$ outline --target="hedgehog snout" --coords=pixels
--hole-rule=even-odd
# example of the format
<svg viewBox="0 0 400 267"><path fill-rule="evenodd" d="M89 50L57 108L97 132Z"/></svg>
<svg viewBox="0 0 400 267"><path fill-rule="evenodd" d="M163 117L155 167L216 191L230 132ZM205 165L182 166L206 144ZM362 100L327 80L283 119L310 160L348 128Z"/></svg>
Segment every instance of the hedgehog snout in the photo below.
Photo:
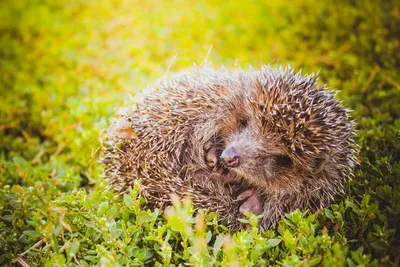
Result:
<svg viewBox="0 0 400 267"><path fill-rule="evenodd" d="M225 166L228 167L236 167L239 165L240 161L240 156L239 154L233 146L230 146L223 150L223 151L220 157L220 158Z"/></svg>

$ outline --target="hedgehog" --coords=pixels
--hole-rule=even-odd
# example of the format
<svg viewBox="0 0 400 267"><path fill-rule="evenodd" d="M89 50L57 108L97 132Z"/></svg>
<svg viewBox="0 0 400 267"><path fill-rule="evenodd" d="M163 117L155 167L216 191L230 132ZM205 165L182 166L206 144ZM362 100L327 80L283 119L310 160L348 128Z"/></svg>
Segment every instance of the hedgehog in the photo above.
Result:
<svg viewBox="0 0 400 267"><path fill-rule="evenodd" d="M258 69L251 68L247 71L237 69L231 72L224 68L217 70L207 67L197 67L163 79L149 87L135 99L133 107L123 109L111 122L104 161L106 165L105 173L111 188L123 195L137 180L141 180L141 192L149 207L166 208L171 202L171 195L191 199L195 207L207 209L217 213L233 232L244 227L237 219L249 211L260 216L259 226L265 229L275 226L283 215L296 209L307 209L313 212L329 205L338 196L343 194L345 183L352 178L352 170L356 162L357 146L353 140L355 124L342 102L336 99L336 92L329 90L323 85L319 85L315 74L303 75L290 68L275 68L265 65Z"/></svg>

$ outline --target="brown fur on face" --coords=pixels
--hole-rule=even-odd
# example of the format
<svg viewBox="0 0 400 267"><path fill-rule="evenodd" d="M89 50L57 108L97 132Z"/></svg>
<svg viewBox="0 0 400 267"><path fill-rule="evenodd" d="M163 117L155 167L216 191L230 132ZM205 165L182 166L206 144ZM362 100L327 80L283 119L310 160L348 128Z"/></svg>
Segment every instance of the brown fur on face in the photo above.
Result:
<svg viewBox="0 0 400 267"><path fill-rule="evenodd" d="M259 189L263 192L275 192L279 190L289 191L298 189L302 181L302 176L306 175L304 167L293 161L290 154L277 134L272 132L267 128L263 124L260 118L259 110L255 110L251 105L249 100L243 95L239 100L234 107L223 112L226 115L221 119L220 126L220 137L225 148L234 147L240 156L240 163L238 167L228 168L231 173L243 179L251 185Z"/></svg>
<svg viewBox="0 0 400 267"><path fill-rule="evenodd" d="M264 217L261 223L265 227L274 224L284 212L288 212L296 208L307 208L313 211L327 205L332 200L334 196L342 192L345 179L351 175L350 171L354 164L356 149L351 138L353 131L353 122L349 121L347 112L339 101L335 100L334 95L323 87L318 87L313 76L303 77L298 74L286 76L278 71L271 73L267 72L254 72L253 80L246 77L242 90L238 90L236 96L230 96L217 112L223 115L219 122L220 129L219 134L225 149L233 148L240 157L239 164L234 166L227 166L229 173L244 181L250 186L256 189L259 195L264 195L263 211Z"/></svg>

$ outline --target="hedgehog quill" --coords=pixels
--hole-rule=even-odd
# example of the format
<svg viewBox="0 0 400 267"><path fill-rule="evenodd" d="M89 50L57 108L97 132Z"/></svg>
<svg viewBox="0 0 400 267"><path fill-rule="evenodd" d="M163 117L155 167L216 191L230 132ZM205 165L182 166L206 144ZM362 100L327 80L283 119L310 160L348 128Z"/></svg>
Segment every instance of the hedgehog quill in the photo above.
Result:
<svg viewBox="0 0 400 267"><path fill-rule="evenodd" d="M220 219L225 221L233 232L243 227L238 220L245 212L251 211L256 214L261 214L260 226L264 228L274 227L283 214L298 208L315 211L328 205L339 195L343 193L345 183L351 178L358 148L353 140L355 123L349 118L349 112L336 98L333 92L318 84L316 75L302 75L289 68L274 68L264 65L260 70L252 69L248 71L238 70L231 72L225 69L195 68L158 82L138 97L133 108L128 108L118 114L111 124L104 161L106 165L105 174L112 188L120 193L126 192L137 179L142 179L141 191L149 207L165 208L170 203L172 194L191 199L196 208L205 208L217 213Z"/></svg>

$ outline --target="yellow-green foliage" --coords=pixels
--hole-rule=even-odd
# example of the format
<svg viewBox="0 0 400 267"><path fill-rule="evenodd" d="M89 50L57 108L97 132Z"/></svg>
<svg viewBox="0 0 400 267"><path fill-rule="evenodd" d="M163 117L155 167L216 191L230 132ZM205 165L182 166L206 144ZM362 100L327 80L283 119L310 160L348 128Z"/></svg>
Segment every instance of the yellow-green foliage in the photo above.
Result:
<svg viewBox="0 0 400 267"><path fill-rule="evenodd" d="M400 29L400 1L337 0L333 1L215 1L41 0L4 0L0 5L0 266L17 266L26 263L32 266L143 266L187 266L254 266L277 265L291 266L398 265L400 252ZM217 224L215 214L195 213L190 203L174 200L174 207L165 212L144 210L137 188L119 199L110 191L105 191L106 183L101 177L102 167L96 161L102 133L117 107L131 104L130 97L147 84L164 75L203 62L207 56L214 66L225 65L229 68L255 66L265 63L290 65L305 72L320 72L321 82L341 91L338 96L351 108L358 125L358 142L361 147L360 162L345 198L317 214L297 211L283 219L276 230L258 231L256 227L230 236L225 227ZM255 226L257 218L252 215L246 222Z"/></svg>

